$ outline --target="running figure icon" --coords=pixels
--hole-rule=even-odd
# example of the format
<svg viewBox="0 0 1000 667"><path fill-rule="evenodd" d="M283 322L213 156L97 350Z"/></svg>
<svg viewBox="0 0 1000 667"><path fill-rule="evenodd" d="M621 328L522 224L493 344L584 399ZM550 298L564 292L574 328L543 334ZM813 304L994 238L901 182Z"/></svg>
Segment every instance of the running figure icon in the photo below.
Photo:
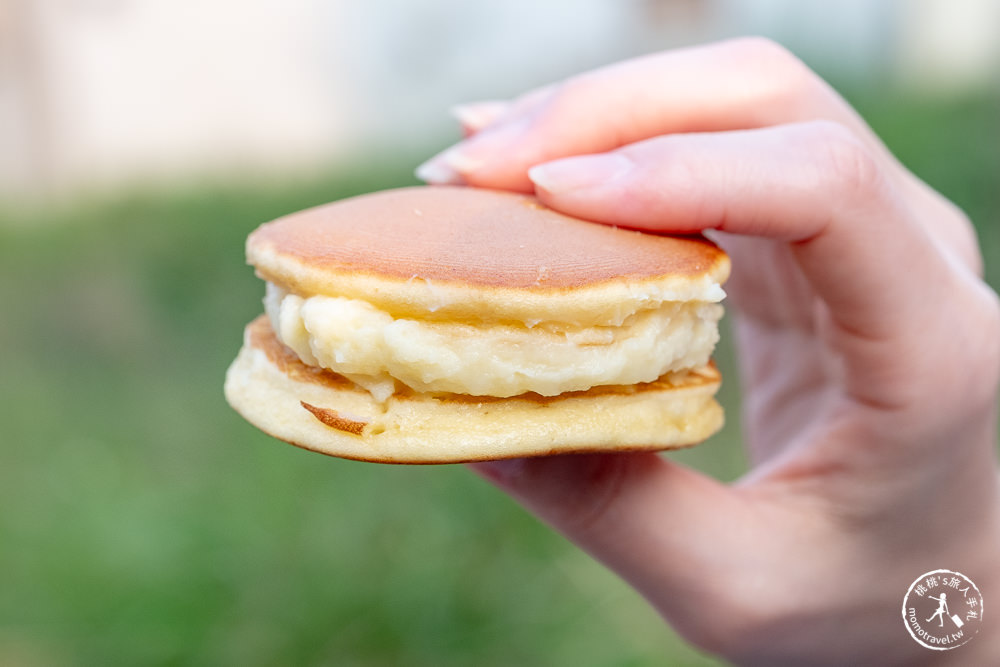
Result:
<svg viewBox="0 0 1000 667"><path fill-rule="evenodd" d="M925 621L930 622L934 617L938 617L940 622L938 627L943 627L944 623L943 618L944 618L944 614L949 613L946 600L946 593L942 592L940 598L938 598L929 595L928 597L938 601L939 603L937 610Z"/></svg>

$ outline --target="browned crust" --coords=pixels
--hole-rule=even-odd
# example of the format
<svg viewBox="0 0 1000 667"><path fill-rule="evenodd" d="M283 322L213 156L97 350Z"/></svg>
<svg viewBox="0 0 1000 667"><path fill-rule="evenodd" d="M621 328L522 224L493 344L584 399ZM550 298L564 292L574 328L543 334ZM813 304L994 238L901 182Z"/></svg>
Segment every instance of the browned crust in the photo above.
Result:
<svg viewBox="0 0 1000 667"><path fill-rule="evenodd" d="M553 448L547 451L528 454L505 454L476 457L465 457L444 462L424 460L403 460L372 456L359 456L341 453L333 454L320 448L288 440L265 430L261 429L271 437L306 451L348 460L361 462L400 465L442 465L476 463L490 461L569 455L607 455L649 453L689 449L702 443L695 442L678 445L620 446L604 451L591 448Z"/></svg>
<svg viewBox="0 0 1000 667"><path fill-rule="evenodd" d="M606 451L596 450L591 447L560 447L528 454L494 454L477 457L473 456L451 459L445 462L429 460L403 460L396 458L374 456L362 456L341 452L334 454L325 449L289 439L261 426L255 426L262 432L280 441L306 451L352 461L399 465L443 465L473 463L489 461L567 455L600 455L633 454L647 452L675 451L692 448L702 443L696 442L680 444L673 444L668 447L660 444L653 444L642 446L617 446Z"/></svg>
<svg viewBox="0 0 1000 667"><path fill-rule="evenodd" d="M333 388L346 389L355 386L353 382L330 370L305 364L298 357L294 352L278 340L266 315L262 314L253 320L247 327L249 335L249 345L253 348L261 350L280 371L294 380L311 382Z"/></svg>
<svg viewBox="0 0 1000 667"><path fill-rule="evenodd" d="M625 280L649 280L667 276L696 277L712 273L726 258L724 253L704 237L659 236L589 223L552 211L528 195L465 187L435 186L406 188L363 195L292 214L260 227L248 239L249 248L268 248L277 255L278 263L269 267L258 252L257 270L266 278L284 284L282 258L332 274L364 274L396 282L420 280L477 287L556 291Z"/></svg>
<svg viewBox="0 0 1000 667"><path fill-rule="evenodd" d="M327 426L356 435L361 435L368 422L351 420L341 415L334 410L328 408L324 408L312 405L304 401L300 400L301 405L321 422Z"/></svg>
<svg viewBox="0 0 1000 667"><path fill-rule="evenodd" d="M520 399L544 404L575 397L614 394L631 394L646 391L660 391L681 385L689 387L712 383L717 384L721 382L721 375L712 360L707 366L671 380L667 375L651 382L632 385L609 385L596 387L586 390L567 392L554 396L545 396L531 392L508 398L447 393L433 394L438 399L459 402L482 403ZM340 390L358 388L354 382L328 369L311 366L301 361L296 354L277 338L266 315L260 315L248 325L250 346L263 352L280 371L295 380L305 381ZM394 399L407 400L415 395L414 391L398 384ZM318 415L319 420L328 423Z"/></svg>
<svg viewBox="0 0 1000 667"><path fill-rule="evenodd" d="M492 442L481 450L450 447L448 453L436 459L383 443L378 447L353 446L347 440L367 443L370 437L379 438L371 432L374 425L321 405L367 405L363 389L343 377L321 369L311 369L300 361L275 338L265 317L260 317L248 327L245 347L227 375L226 397L237 411L263 431L278 439L303 449L342 458L378 463L413 464L457 463L548 455L641 452L652 452L693 446L716 431L721 420L721 410L711 398L719 381L718 372L711 366L670 382L659 381L632 388L611 388L600 392L605 394L623 390L659 392L660 396L651 396L653 403L670 400L668 394L705 387L706 408L691 412L707 419L697 427L698 435L690 434L667 443L651 431L646 439L602 447L596 442L567 443L560 445L545 444L533 440L530 447L515 447L508 451ZM559 404L548 404L574 395L586 400L599 398L598 389L546 399L525 395L504 399L439 394L429 398L446 402L469 401L486 405L435 407L426 405L429 397L411 392L407 395L394 395L392 402L415 400L432 410L446 410L445 414L464 415L468 412L481 418L490 412L488 401L546 401L545 409L562 409ZM291 398L312 416L296 418L284 408L285 417L257 418L256 411L261 400L283 403ZM331 428L329 441L309 434L307 429ZM244 387L272 388L248 400ZM283 424L300 423L307 431L287 430ZM395 405L387 414L411 408ZM275 372L285 376L292 384L273 376ZM673 431L672 423L664 422L660 427ZM308 426L313 418L324 425ZM514 408L531 412L530 405ZM678 427L686 431L688 427L682 422ZM419 412L420 404L412 407Z"/></svg>

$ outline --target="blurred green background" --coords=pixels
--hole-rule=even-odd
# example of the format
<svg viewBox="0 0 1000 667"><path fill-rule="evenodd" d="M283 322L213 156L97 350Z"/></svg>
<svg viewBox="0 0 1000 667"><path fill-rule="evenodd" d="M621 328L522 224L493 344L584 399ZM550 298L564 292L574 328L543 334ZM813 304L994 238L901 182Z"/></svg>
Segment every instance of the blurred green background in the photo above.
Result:
<svg viewBox="0 0 1000 667"><path fill-rule="evenodd" d="M262 285L243 262L243 240L253 226L284 213L348 195L412 183L411 169L424 155L367 159L293 184L221 183L138 193L0 213L0 665L315 665L578 665L717 664L675 638L634 592L460 466L394 467L335 460L289 447L254 430L226 406L221 389L224 371L238 349L242 326L261 310ZM1000 280L999 100L991 95L933 101L879 91L857 91L848 95L907 165L967 210L978 225L993 286ZM737 477L745 466L739 446L739 405L730 349L721 347L729 425L723 435L677 457L725 480Z"/></svg>

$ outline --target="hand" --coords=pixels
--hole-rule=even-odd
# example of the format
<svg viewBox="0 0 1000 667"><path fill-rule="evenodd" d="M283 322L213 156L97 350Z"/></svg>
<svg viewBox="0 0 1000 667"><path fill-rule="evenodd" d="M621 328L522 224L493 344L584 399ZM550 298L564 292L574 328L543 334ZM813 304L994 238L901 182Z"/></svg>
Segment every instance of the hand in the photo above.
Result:
<svg viewBox="0 0 1000 667"><path fill-rule="evenodd" d="M737 662L763 664L917 664L922 661L999 664L1000 626L987 615L978 637L952 652L929 651L909 638L899 614L906 589L920 574L940 567L960 571L978 583L987 603L1000 604L1000 486L995 452L1000 351L1000 311L996 296L979 278L980 259L972 227L962 213L901 166L850 107L797 59L769 41L750 39L644 57L574 77L514 100L459 109L468 137L418 170L426 180L534 192L550 207L590 220L653 231L688 232L712 230L733 259L733 274L728 286L744 387L745 439L753 470L731 487L653 454L567 456L478 464L477 470L629 581L688 641Z"/></svg>

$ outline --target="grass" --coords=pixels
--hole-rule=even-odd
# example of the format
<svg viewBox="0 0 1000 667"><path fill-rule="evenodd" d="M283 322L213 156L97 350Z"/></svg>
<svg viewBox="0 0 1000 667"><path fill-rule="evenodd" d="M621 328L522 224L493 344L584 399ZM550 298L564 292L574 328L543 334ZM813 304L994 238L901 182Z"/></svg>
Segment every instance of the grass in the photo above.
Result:
<svg viewBox="0 0 1000 667"><path fill-rule="evenodd" d="M4 350L0 386L0 665L154 664L159 665L437 665L582 664L589 665L718 664L680 643L630 589L459 466L408 468L370 465L325 458L277 443L246 424L229 409L221 395L222 374L238 348L241 327L260 311L261 285L243 263L242 241L254 225L287 212L351 194L410 183L409 164L372 160L364 170L338 170L295 185L220 185L141 193L36 211L22 219L9 210L0 226L0 349ZM899 99L878 104L865 97L858 104L906 163L961 204L980 224L992 284L1000 277L997 124L999 104L992 98L918 105ZM745 465L739 447L736 381L723 388L731 423L723 435L678 457L725 480L738 476ZM723 345L720 362L731 378L731 352Z"/></svg>

